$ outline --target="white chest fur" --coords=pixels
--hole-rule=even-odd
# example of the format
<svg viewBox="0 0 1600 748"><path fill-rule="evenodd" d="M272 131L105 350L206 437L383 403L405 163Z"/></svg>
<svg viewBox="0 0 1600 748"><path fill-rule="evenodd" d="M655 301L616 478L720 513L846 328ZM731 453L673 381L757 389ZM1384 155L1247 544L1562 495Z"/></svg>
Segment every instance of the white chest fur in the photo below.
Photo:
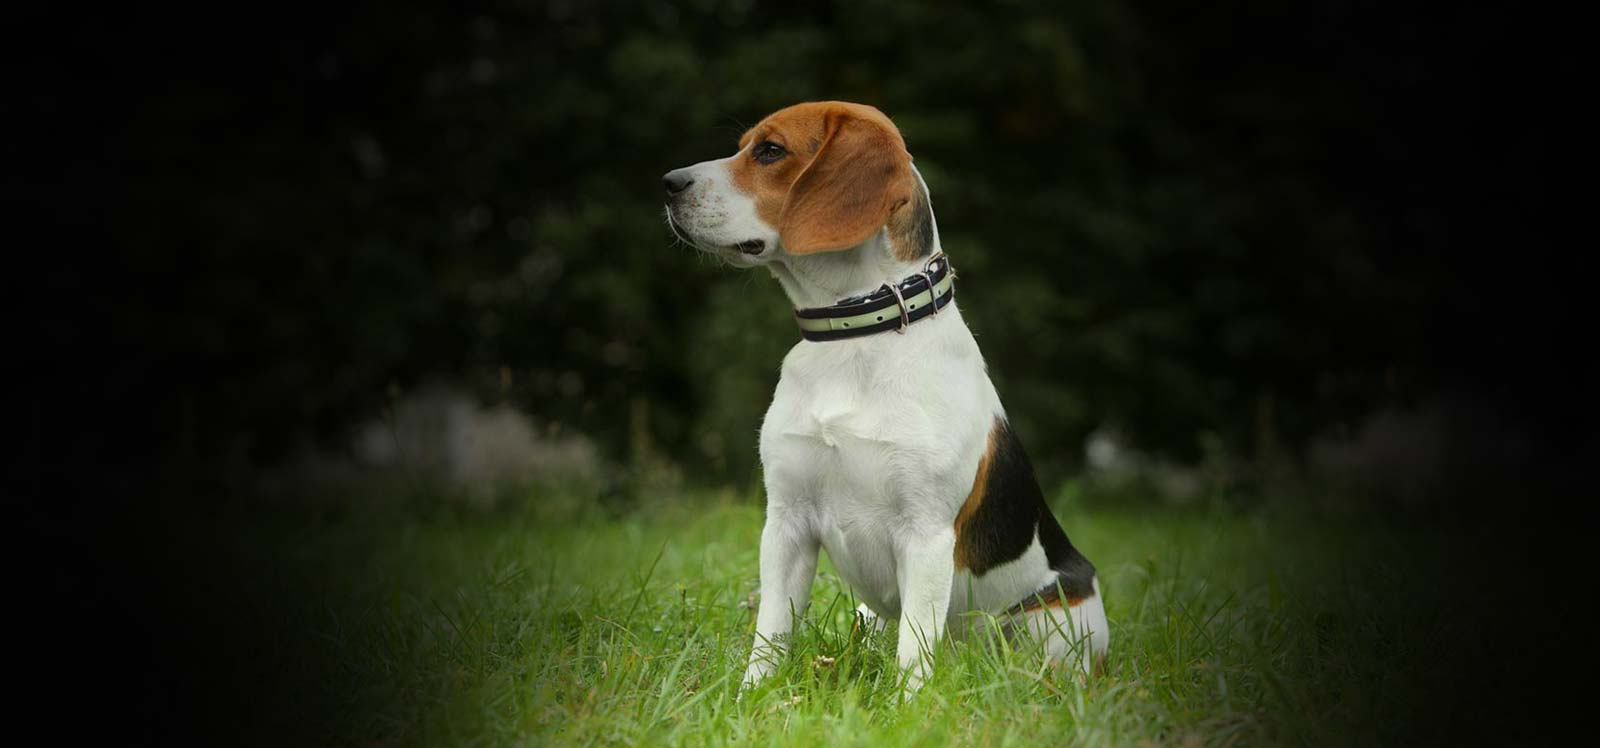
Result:
<svg viewBox="0 0 1600 748"><path fill-rule="evenodd" d="M910 326L904 335L885 334L854 340L797 344L784 361L781 379L761 429L761 455L766 477L769 514L818 539L855 593L880 615L898 615L897 562L904 535L935 526L949 527L967 494L986 445L989 425L1002 412L976 344L954 305L935 317Z"/></svg>

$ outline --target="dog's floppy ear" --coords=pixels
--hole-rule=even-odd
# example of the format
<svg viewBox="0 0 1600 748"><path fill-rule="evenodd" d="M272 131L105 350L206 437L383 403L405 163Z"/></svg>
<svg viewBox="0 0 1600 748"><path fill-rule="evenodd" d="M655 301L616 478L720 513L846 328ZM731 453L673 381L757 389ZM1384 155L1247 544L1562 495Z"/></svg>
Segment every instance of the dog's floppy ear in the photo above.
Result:
<svg viewBox="0 0 1600 748"><path fill-rule="evenodd" d="M833 112L826 119L825 139L813 160L790 188L780 216L779 232L782 245L791 253L799 255L847 248L862 243L886 223L892 211L911 200L916 183L910 167L911 158L899 136L890 126L845 112Z"/></svg>

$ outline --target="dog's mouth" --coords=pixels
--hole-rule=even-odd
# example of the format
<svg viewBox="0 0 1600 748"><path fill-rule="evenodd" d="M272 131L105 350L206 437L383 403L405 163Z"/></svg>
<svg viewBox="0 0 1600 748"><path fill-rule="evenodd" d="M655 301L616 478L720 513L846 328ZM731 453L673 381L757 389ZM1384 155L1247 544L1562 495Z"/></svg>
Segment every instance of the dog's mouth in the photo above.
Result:
<svg viewBox="0 0 1600 748"><path fill-rule="evenodd" d="M730 245L708 245L697 240L678 224L678 220L669 206L665 211L666 221L673 234L680 240L687 244L705 249L713 249L732 250L748 257L755 257L765 253L767 246L766 241L762 239L750 239Z"/></svg>

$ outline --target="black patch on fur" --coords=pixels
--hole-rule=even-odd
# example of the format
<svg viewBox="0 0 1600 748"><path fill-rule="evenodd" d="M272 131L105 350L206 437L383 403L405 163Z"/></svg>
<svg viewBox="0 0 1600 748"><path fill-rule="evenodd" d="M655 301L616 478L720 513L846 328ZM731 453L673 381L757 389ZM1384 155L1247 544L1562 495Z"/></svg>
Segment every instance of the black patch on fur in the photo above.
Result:
<svg viewBox="0 0 1600 748"><path fill-rule="evenodd" d="M1048 508L1031 464L1019 439L1007 422L997 419L983 499L960 532L958 542L973 574L980 576L990 569L1018 558L1026 551L1037 533L1050 567L1056 570L1061 591L1069 598L1082 599L1093 595L1094 567L1072 544Z"/></svg>
<svg viewBox="0 0 1600 748"><path fill-rule="evenodd" d="M933 218L927 193L918 179L909 207L908 224L903 228L901 237L914 252L914 257L927 257L933 252Z"/></svg>

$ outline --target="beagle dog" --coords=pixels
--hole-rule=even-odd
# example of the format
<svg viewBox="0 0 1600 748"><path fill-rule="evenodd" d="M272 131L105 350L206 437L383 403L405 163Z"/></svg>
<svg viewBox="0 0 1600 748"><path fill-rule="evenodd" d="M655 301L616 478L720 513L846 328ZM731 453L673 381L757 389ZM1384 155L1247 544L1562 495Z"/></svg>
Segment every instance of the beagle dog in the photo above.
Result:
<svg viewBox="0 0 1600 748"><path fill-rule="evenodd" d="M833 101L798 104L773 113L743 135L735 155L674 170L665 175L667 223L680 239L739 268L767 267L789 297L802 338L787 355L758 439L768 502L760 546L760 600L754 642L744 680L747 686L770 674L809 598L819 550L823 548L862 604L860 614L878 630L898 617L897 657L909 691L920 687L930 671L933 648L943 635L985 628L994 619L1008 632L1028 632L1042 642L1048 657L1090 672L1101 664L1110 639L1095 568L1072 544L1048 508L1018 436L1011 428L973 336L954 302L954 272L943 252L927 189L895 124L875 107Z"/></svg>

